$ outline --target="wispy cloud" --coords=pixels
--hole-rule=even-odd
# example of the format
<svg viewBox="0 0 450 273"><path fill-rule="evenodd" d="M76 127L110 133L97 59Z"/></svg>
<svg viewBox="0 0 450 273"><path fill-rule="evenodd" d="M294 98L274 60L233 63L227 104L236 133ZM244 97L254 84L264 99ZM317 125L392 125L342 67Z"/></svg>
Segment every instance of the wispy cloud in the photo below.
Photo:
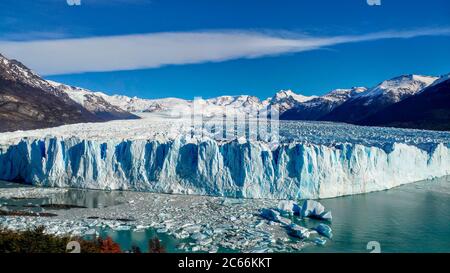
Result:
<svg viewBox="0 0 450 273"><path fill-rule="evenodd" d="M29 32L19 32L11 33L13 32L5 33L0 33L0 41L2 40L13 41L31 41L36 40L55 39L59 39L68 38L69 35L66 32L62 31L31 31Z"/></svg>
<svg viewBox="0 0 450 273"><path fill-rule="evenodd" d="M216 31L188 32L173 32L86 38L72 39L59 39L31 41L0 41L0 52L9 57L19 59L36 71L44 75L67 74L74 73L139 69L144 68L155 68L167 65L178 65L211 62L217 62L242 58L255 58L267 56L308 51L345 43L352 43L397 38L411 38L421 36L433 36L450 35L450 28L440 28L438 29L420 29L404 31L388 31L361 35L326 37L315 37L311 36L271 32Z"/></svg>

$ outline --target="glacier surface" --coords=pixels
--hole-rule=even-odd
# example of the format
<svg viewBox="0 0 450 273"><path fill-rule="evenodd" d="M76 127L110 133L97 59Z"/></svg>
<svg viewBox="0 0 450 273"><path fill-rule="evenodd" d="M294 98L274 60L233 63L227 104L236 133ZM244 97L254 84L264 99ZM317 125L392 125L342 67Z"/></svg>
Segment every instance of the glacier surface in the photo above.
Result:
<svg viewBox="0 0 450 273"><path fill-rule="evenodd" d="M221 142L207 136L192 138L183 133L169 132L175 127L167 125L170 121L150 118L136 121L115 121L102 124L78 124L49 129L0 134L0 180L15 181L42 186L118 190L132 190L165 193L193 194L249 198L292 199L308 199L333 197L382 190L421 180L450 175L450 133L363 127L340 124L297 122L285 122L280 127L280 143L274 146L263 141L233 141ZM181 126L174 126L180 130Z"/></svg>

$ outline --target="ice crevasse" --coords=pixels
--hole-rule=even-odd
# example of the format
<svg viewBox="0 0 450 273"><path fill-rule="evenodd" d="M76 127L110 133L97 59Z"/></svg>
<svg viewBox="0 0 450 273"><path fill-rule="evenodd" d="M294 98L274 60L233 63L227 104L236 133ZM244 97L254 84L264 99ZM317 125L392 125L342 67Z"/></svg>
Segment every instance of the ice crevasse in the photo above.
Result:
<svg viewBox="0 0 450 273"><path fill-rule="evenodd" d="M325 198L387 189L404 184L431 178L450 175L450 148L443 144L437 144L427 151L416 146L400 143L393 143L390 148L370 147L359 144L319 145L302 143L281 144L271 149L265 142L237 142L219 143L212 139L205 138L195 141L180 137L169 141L147 140L110 140L106 141L81 139L76 137L48 137L40 139L25 138L14 144L0 146L0 179L42 186L118 190L135 190L165 193L198 194L233 197L290 199Z"/></svg>

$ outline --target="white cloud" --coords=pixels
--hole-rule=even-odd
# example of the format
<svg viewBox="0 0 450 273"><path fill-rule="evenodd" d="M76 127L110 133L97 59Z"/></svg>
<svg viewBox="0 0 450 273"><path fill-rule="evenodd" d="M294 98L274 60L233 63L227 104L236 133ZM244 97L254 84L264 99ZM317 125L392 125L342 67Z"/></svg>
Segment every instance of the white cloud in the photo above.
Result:
<svg viewBox="0 0 450 273"><path fill-rule="evenodd" d="M176 65L223 61L242 58L252 58L313 50L338 44L359 42L395 38L409 38L425 36L450 35L450 28L442 28L438 29L423 29L407 31L390 31L352 36L320 37L287 35L283 35L274 33L231 31L214 32L210 31L200 32L173 32L86 38L30 41L0 41L0 52L11 58L16 58L39 73L45 75L63 74L102 71L128 70L144 68L155 68L167 65Z"/></svg>

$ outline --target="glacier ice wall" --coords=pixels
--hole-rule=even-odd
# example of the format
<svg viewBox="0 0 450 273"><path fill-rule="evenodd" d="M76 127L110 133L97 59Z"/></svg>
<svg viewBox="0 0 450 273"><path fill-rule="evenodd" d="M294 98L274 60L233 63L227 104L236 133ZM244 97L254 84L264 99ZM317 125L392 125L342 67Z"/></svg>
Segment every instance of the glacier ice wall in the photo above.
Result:
<svg viewBox="0 0 450 273"><path fill-rule="evenodd" d="M271 150L264 142L232 142L220 144L213 140L189 141L183 138L163 142L155 140L113 141L84 140L75 137L65 138L50 137L41 139L23 139L16 144L0 146L0 179L50 187L70 187L96 189L111 189L134 190L166 193L203 194L219 196L257 198L325 198L387 189L403 184L436 177L450 175L450 149L445 145L439 144L427 151L411 145L396 143L387 148L369 147L358 144L321 145L307 144L285 144Z"/></svg>

